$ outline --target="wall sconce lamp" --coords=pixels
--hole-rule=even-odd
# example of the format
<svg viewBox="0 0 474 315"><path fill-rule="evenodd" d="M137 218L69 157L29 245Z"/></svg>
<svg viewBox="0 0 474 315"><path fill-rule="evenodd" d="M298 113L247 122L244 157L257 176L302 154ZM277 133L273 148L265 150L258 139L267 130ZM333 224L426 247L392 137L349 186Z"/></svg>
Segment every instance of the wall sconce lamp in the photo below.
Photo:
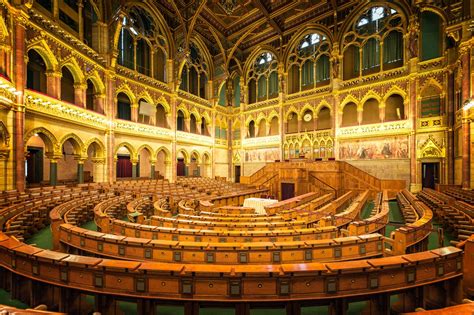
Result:
<svg viewBox="0 0 474 315"><path fill-rule="evenodd" d="M463 105L463 110L466 111L467 111L473 107L474 107L474 100L471 98L470 98L466 100Z"/></svg>

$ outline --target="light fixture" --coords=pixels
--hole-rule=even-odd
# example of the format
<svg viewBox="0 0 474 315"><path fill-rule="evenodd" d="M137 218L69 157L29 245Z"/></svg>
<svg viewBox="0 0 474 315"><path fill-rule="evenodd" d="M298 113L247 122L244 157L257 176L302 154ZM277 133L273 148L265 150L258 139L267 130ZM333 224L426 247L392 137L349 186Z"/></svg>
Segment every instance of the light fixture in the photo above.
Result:
<svg viewBox="0 0 474 315"><path fill-rule="evenodd" d="M470 98L468 99L464 102L463 109L465 111L467 111L473 107L474 107L474 100Z"/></svg>

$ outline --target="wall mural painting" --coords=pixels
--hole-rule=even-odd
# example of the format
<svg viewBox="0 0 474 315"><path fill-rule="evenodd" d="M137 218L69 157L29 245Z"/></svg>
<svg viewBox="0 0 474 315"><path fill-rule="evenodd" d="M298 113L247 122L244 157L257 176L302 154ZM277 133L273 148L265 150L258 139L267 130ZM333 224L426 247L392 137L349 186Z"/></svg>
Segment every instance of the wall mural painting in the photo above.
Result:
<svg viewBox="0 0 474 315"><path fill-rule="evenodd" d="M247 151L245 153L245 162L273 162L280 159L280 149L276 148L270 148L268 149L258 149Z"/></svg>
<svg viewBox="0 0 474 315"><path fill-rule="evenodd" d="M393 137L391 138L384 138L365 140L341 141L339 149L339 156L341 160L353 160L376 159L404 159L409 158L408 149L408 137Z"/></svg>

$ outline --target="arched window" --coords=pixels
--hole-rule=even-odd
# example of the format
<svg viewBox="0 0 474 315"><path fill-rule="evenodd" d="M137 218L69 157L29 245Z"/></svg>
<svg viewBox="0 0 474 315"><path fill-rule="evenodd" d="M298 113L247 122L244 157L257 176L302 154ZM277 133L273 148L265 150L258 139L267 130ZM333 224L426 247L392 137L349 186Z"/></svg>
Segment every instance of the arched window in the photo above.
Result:
<svg viewBox="0 0 474 315"><path fill-rule="evenodd" d="M384 61L383 59L383 64L384 69L390 69L398 67L403 64L403 36L401 32L393 30L385 37L383 47L384 48L383 55Z"/></svg>
<svg viewBox="0 0 474 315"><path fill-rule="evenodd" d="M202 98L207 98L208 97L206 92L207 86L208 75L207 71L208 67L207 63L205 62L199 49L192 41L190 47L190 57L186 64L183 68L181 75L181 82L180 89L187 92Z"/></svg>
<svg viewBox="0 0 474 315"><path fill-rule="evenodd" d="M150 47L148 43L145 39L142 38L137 41L136 52L137 57L136 60L136 69L138 72L148 76L152 75L151 74L151 68Z"/></svg>
<svg viewBox="0 0 474 315"><path fill-rule="evenodd" d="M298 116L296 113L292 112L293 113L289 113L287 117L286 132L289 133L297 133L298 131Z"/></svg>
<svg viewBox="0 0 474 315"><path fill-rule="evenodd" d="M180 110L178 110L177 115L177 130L181 131L185 131L185 126L184 115L182 111Z"/></svg>
<svg viewBox="0 0 474 315"><path fill-rule="evenodd" d="M436 86L434 84L430 84L424 88L421 92L421 117L427 117L440 116L442 112L442 99L440 95L442 91Z"/></svg>
<svg viewBox="0 0 474 315"><path fill-rule="evenodd" d="M233 81L234 100L234 105L235 107L239 107L240 105L241 92L240 87L240 77L238 76L236 76Z"/></svg>
<svg viewBox="0 0 474 315"><path fill-rule="evenodd" d="M61 100L74 104L75 98L74 88L74 84L75 84L73 76L69 69L65 66L62 68L61 87Z"/></svg>
<svg viewBox="0 0 474 315"><path fill-rule="evenodd" d="M91 80L87 80L86 100L86 109L93 111L97 111L96 107L95 106L95 102L94 97L96 93L95 91L95 87L92 81Z"/></svg>
<svg viewBox="0 0 474 315"><path fill-rule="evenodd" d="M255 136L255 123L252 119L252 121L250 121L248 128L248 134L249 138L254 138Z"/></svg>
<svg viewBox="0 0 474 315"><path fill-rule="evenodd" d="M86 0L85 2L84 0L83 17L84 21L83 22L83 39L85 43L86 44L90 47L93 47L93 29L97 22L98 22L98 18L97 13L92 5L91 6L90 0Z"/></svg>
<svg viewBox="0 0 474 315"><path fill-rule="evenodd" d="M330 110L328 107L322 107L319 112L318 114L317 123L317 129L319 130L328 129L332 128L332 124Z"/></svg>
<svg viewBox="0 0 474 315"><path fill-rule="evenodd" d="M351 102L347 104L346 104L343 109L342 120L341 126L344 127L353 126L358 125L357 112L357 106L355 103Z"/></svg>
<svg viewBox="0 0 474 315"><path fill-rule="evenodd" d="M380 121L379 106L379 102L375 99L371 98L366 101L363 106L362 119L362 123L360 124L366 124L379 123Z"/></svg>
<svg viewBox="0 0 474 315"><path fill-rule="evenodd" d="M200 127L201 133L202 135L206 135L207 136L208 134L207 123L205 118L203 117L202 116L201 121Z"/></svg>
<svg viewBox="0 0 474 315"><path fill-rule="evenodd" d="M262 101L274 98L278 96L279 89L278 84L278 74L277 72L278 62L273 54L269 52L264 52L257 57L255 61L251 66L248 72L248 83L249 103L254 103L257 101Z"/></svg>
<svg viewBox="0 0 474 315"><path fill-rule="evenodd" d="M290 71L289 72L289 93L293 93L328 84L330 79L330 67L329 56L331 52L331 46L326 36L318 33L311 33L303 36L299 43L294 49L294 51L289 56Z"/></svg>
<svg viewBox="0 0 474 315"><path fill-rule="evenodd" d="M226 106L226 97L227 87L227 83L224 83L221 88L219 94L218 104L222 106Z"/></svg>
<svg viewBox="0 0 474 315"><path fill-rule="evenodd" d="M304 111L302 118L302 122L301 126L302 130L300 131L313 131L314 129L314 114L312 110L308 109Z"/></svg>
<svg viewBox="0 0 474 315"><path fill-rule="evenodd" d="M396 10L388 6L375 6L368 9L362 13L352 26L345 34L343 42L344 52L343 67L344 71L343 76L344 80L355 78L361 75L365 75L402 66L403 64L403 38L402 33L406 28L406 22Z"/></svg>
<svg viewBox="0 0 474 315"><path fill-rule="evenodd" d="M122 27L119 39L118 48L119 52L118 61L119 64L145 75L154 77L154 78L164 82L166 81L166 41L162 31L157 22L146 10L140 6L133 6L128 10L127 14L122 21Z"/></svg>
<svg viewBox="0 0 474 315"><path fill-rule="evenodd" d="M404 101L402 96L396 94L392 94L394 95L389 96L385 102L385 117L384 121L390 121L403 120L405 119L404 106Z"/></svg>
<svg viewBox="0 0 474 315"><path fill-rule="evenodd" d="M134 60L135 49L134 48L134 41L131 35L129 30L125 28L122 28L120 35L119 41L119 45L118 49L119 49L118 63L123 66L124 66L133 70L135 69Z"/></svg>
<svg viewBox="0 0 474 315"><path fill-rule="evenodd" d="M255 103L257 98L256 97L256 81L253 77L252 79L250 79L248 86L249 92L249 96L248 98L249 104Z"/></svg>
<svg viewBox="0 0 474 315"><path fill-rule="evenodd" d="M269 135L276 135L280 134L279 127L279 123L278 116L277 118L276 116L271 119L270 126Z"/></svg>
<svg viewBox="0 0 474 315"><path fill-rule="evenodd" d="M160 104L158 104L156 108L156 115L155 122L156 126L166 128L168 128L166 114L165 108Z"/></svg>
<svg viewBox="0 0 474 315"><path fill-rule="evenodd" d="M360 47L353 44L348 46L344 51L343 58L343 79L346 80L358 77L360 74Z"/></svg>
<svg viewBox="0 0 474 315"><path fill-rule="evenodd" d="M197 133L197 122L196 118L194 114L191 114L190 117L190 132L193 133Z"/></svg>
<svg viewBox="0 0 474 315"><path fill-rule="evenodd" d="M442 50L442 23L440 16L430 11L425 11L421 13L421 60L427 60L440 57Z"/></svg>
<svg viewBox="0 0 474 315"><path fill-rule="evenodd" d="M258 134L257 136L260 137L265 137L267 134L266 121L265 119L261 119L259 123Z"/></svg>
<svg viewBox="0 0 474 315"><path fill-rule="evenodd" d="M117 118L120 119L127 120L131 121L131 102L129 98L126 94L121 92L117 96Z"/></svg>
<svg viewBox="0 0 474 315"><path fill-rule="evenodd" d="M37 91L46 95L47 91L46 64L42 57L32 48L28 53L27 76L26 88Z"/></svg>
<svg viewBox="0 0 474 315"><path fill-rule="evenodd" d="M152 104L148 103L145 99L140 99L138 103L139 106L138 111L138 122L140 123L149 124L152 122L152 118L156 113L155 114L156 107Z"/></svg>

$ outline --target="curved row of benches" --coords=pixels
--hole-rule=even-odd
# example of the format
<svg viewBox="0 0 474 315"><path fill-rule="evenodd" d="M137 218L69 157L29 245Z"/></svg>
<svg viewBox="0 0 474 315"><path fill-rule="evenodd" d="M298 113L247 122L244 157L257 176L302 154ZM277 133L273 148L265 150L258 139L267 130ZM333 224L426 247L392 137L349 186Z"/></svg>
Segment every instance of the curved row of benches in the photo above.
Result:
<svg viewBox="0 0 474 315"><path fill-rule="evenodd" d="M207 301L274 301L334 298L340 296L355 296L375 294L390 291L397 291L418 286L440 283L450 279L462 276L462 251L453 247L448 247L430 251L393 257L343 262L294 264L238 265L198 264L143 262L116 260L79 256L40 249L20 242L0 232L0 265L11 272L33 280L48 283L53 286L75 288L89 292L140 298L161 299L189 299Z"/></svg>

